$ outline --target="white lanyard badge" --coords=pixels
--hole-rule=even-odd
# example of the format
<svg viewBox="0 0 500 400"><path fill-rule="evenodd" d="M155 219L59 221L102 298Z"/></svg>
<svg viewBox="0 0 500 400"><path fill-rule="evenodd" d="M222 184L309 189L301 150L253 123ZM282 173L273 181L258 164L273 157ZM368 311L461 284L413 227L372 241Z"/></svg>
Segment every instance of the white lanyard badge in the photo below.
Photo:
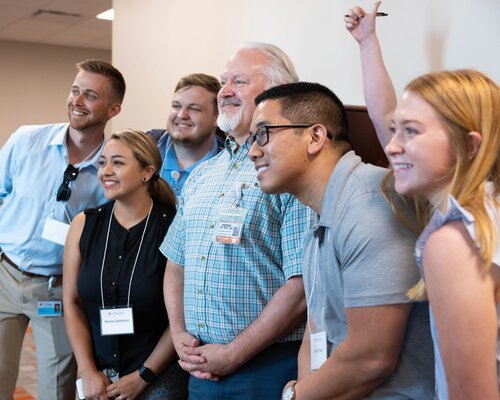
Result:
<svg viewBox="0 0 500 400"><path fill-rule="evenodd" d="M119 307L107 309L105 308L102 282L105 262L109 238L111 223L113 218L116 202L113 206L108 226L100 276L100 284L102 308L100 310L101 335L111 335L134 334L133 314L132 308L130 305L130 301L131 285L134 274L146 231L153 206L153 202L151 199L151 206L147 218L133 266L129 283L126 307Z"/></svg>

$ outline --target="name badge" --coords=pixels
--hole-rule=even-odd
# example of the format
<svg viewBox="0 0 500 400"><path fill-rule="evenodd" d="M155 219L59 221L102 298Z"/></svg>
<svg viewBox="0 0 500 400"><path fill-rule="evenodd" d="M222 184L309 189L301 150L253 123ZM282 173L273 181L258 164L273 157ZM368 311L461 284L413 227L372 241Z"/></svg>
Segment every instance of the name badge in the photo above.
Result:
<svg viewBox="0 0 500 400"><path fill-rule="evenodd" d="M37 312L39 317L62 317L62 301L58 300L54 300L52 301L38 301Z"/></svg>
<svg viewBox="0 0 500 400"><path fill-rule="evenodd" d="M42 234L42 238L56 243L62 245L64 245L70 226L70 225L52 218L47 218Z"/></svg>
<svg viewBox="0 0 500 400"><path fill-rule="evenodd" d="M102 309L100 311L100 315L101 335L116 335L133 334L134 332L133 315L131 307L122 307L124 308Z"/></svg>
<svg viewBox="0 0 500 400"><path fill-rule="evenodd" d="M240 207L231 207L219 210L215 226L214 239L217 242L228 244L239 244L240 242L247 210Z"/></svg>
<svg viewBox="0 0 500 400"><path fill-rule="evenodd" d="M310 345L311 347L310 352L311 366L311 370L314 371L320 368L327 358L327 342L326 331L322 331L310 335Z"/></svg>

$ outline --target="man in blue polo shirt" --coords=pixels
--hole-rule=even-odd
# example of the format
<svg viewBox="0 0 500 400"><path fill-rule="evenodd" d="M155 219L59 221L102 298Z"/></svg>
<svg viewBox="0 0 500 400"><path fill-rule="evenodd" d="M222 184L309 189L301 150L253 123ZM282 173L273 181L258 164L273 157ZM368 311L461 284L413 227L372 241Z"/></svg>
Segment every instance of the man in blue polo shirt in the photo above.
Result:
<svg viewBox="0 0 500 400"><path fill-rule="evenodd" d="M87 60L77 64L78 71L67 100L68 123L20 127L9 139L0 152L0 196L4 201L0 215L0 400L12 399L18 375L21 347L28 324L31 320L36 347L38 374L38 400L75 399L76 364L67 338L61 311L62 287L62 264L65 236L73 217L84 209L97 206L105 200L97 177L98 161L104 144L104 131L107 121L119 113L125 92L125 84L122 74L110 64L97 60Z"/></svg>
<svg viewBox="0 0 500 400"><path fill-rule="evenodd" d="M217 94L220 89L220 83L215 77L200 73L188 75L180 79L173 94L171 109L167 123L167 130L154 129L149 132L157 142L164 162L160 176L166 180L179 197L186 180L192 170L202 162L211 158L224 148L224 135L217 127Z"/></svg>

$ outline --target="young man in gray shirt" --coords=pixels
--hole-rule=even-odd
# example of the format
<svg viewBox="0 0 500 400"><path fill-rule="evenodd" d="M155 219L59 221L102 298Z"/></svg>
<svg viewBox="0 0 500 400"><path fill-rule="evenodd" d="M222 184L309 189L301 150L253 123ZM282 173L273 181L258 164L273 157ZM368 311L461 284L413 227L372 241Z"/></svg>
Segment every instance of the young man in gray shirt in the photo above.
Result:
<svg viewBox="0 0 500 400"><path fill-rule="evenodd" d="M352 150L347 138L347 119L342 103L330 90L322 85L302 82L278 86L263 93L256 98L257 108L252 119L249 156L254 163L261 188L265 193L291 193L318 214L317 221L306 239L303 256L303 274L308 310L308 323L299 355L299 381L290 381L283 390L283 399L311 400L322 399L429 399L433 398L433 358L427 304L410 302L405 293L419 280L419 274L412 255L415 237L395 216L380 189L381 183L388 170L363 163Z"/></svg>

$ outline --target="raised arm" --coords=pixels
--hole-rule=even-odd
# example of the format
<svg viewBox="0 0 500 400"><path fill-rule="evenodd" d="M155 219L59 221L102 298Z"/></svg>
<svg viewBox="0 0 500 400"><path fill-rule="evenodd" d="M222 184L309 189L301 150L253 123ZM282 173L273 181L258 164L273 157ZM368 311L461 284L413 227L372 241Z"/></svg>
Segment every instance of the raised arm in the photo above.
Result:
<svg viewBox="0 0 500 400"><path fill-rule="evenodd" d="M383 147L390 141L391 135L389 128L392 115L396 107L396 96L394 88L384 63L380 46L375 27L376 15L381 2L376 1L372 11L368 14L360 7L356 6L350 9L345 20L346 27L359 44L361 57L362 75L364 95L368 111L377 133L378 138Z"/></svg>
<svg viewBox="0 0 500 400"><path fill-rule="evenodd" d="M78 371L79 375L83 380L84 392L87 399L107 399L106 390L106 386L110 384L109 379L97 370L93 355L93 349L90 331L83 303L78 293L77 286L77 280L81 265L81 257L79 243L85 220L85 216L82 212L74 218L67 236L64 253L63 270L63 289L64 319L68 336L78 365Z"/></svg>

